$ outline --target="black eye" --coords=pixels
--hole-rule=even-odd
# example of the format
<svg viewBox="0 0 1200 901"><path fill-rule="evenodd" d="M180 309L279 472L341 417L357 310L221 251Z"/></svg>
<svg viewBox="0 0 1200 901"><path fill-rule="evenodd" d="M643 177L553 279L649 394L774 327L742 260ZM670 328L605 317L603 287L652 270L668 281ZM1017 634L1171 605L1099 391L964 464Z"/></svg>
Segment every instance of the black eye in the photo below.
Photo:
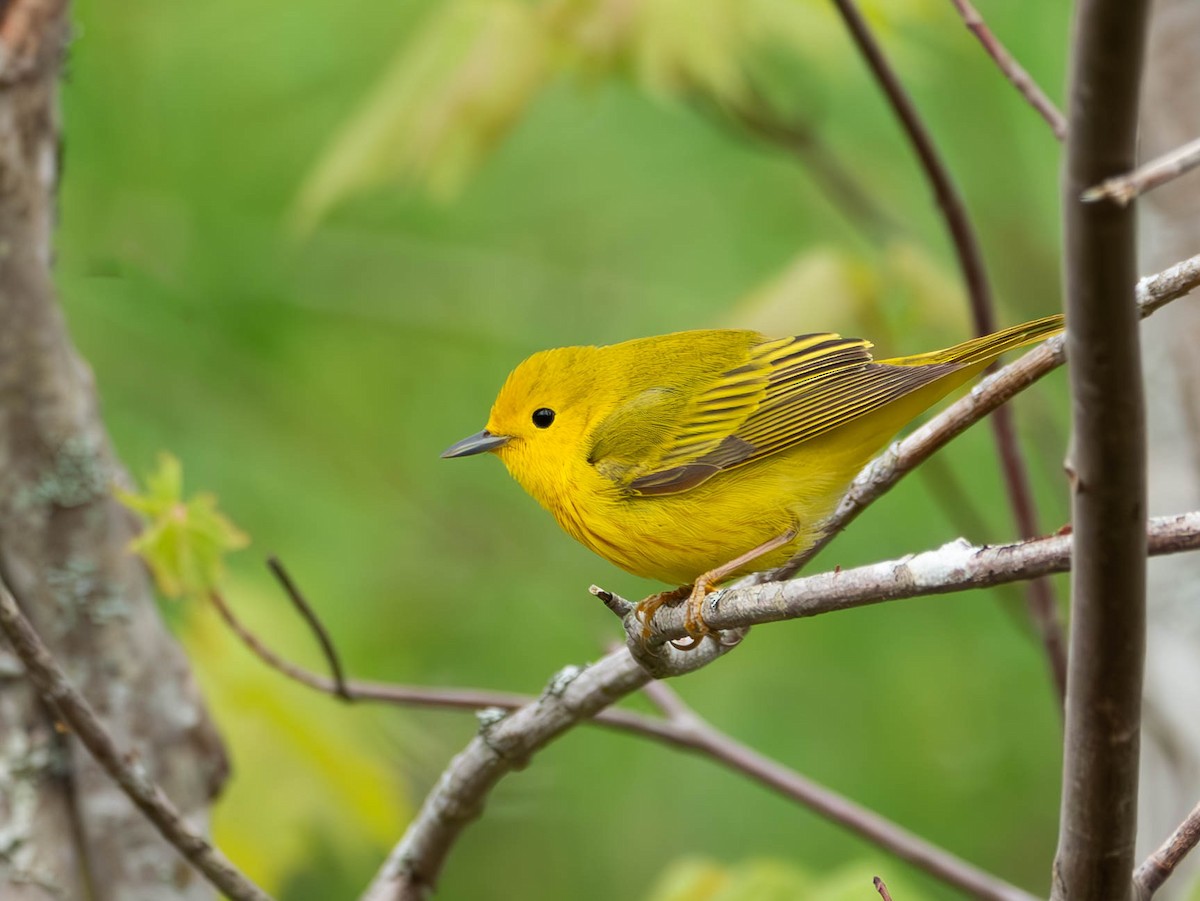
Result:
<svg viewBox="0 0 1200 901"><path fill-rule="evenodd" d="M540 429L548 428L553 422L555 418L555 412L548 408L539 408L532 413L532 420L535 426Z"/></svg>

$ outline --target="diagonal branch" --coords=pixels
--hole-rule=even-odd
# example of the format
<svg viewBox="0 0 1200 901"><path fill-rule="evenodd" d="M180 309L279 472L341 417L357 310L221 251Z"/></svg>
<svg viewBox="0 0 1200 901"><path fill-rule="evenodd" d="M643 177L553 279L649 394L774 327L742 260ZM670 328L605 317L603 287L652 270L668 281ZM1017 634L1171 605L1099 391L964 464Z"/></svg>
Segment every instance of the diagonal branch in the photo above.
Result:
<svg viewBox="0 0 1200 901"><path fill-rule="evenodd" d="M1028 73L1016 60L990 30L977 10L968 0L951 0L969 31L974 35L1005 77L1029 104L1050 126L1056 138L1061 141L1066 137L1066 118Z"/></svg>
<svg viewBox="0 0 1200 901"><path fill-rule="evenodd" d="M855 42L888 100L919 160L927 180L932 187L952 241L966 285L975 329L980 336L997 330L993 298L985 270L982 253L964 203L915 106L888 62L853 0L833 0ZM1018 444L1013 414L1009 408L1000 407L991 422L1009 503L1021 538L1032 538L1039 533L1034 500L1027 466ZM1042 639L1060 702L1065 696L1066 672L1066 644L1052 587L1048 582L1034 580L1027 588L1027 604L1030 615Z"/></svg>
<svg viewBox="0 0 1200 901"><path fill-rule="evenodd" d="M1200 843L1200 804L1197 804L1188 816L1160 848L1155 851L1135 872L1133 878L1135 898L1139 901L1148 901L1173 873L1184 857Z"/></svg>
<svg viewBox="0 0 1200 901"><path fill-rule="evenodd" d="M1066 361L1065 337L1058 336L1035 348L981 381L967 395L956 401L883 453L860 473L835 511L825 523L821 540L776 571L759 577L761 581L786 578L798 571L871 504L893 487L901 478L970 426ZM1145 318L1170 302L1186 295L1200 286L1200 258L1198 254L1155 275L1140 279L1136 288L1138 314Z"/></svg>
<svg viewBox="0 0 1200 901"><path fill-rule="evenodd" d="M1121 206L1129 204L1135 197L1162 185L1200 166L1200 137L1171 151L1141 166L1128 174L1110 178L1082 193L1081 200L1091 202L1108 199Z"/></svg>
<svg viewBox="0 0 1200 901"><path fill-rule="evenodd" d="M1034 901L1033 896L983 871L892 823L876 813L853 802L764 756L713 727L686 704L665 682L653 681L645 685L644 692L667 717L667 722L685 738L687 749L696 751L746 775L853 832L892 854L975 898L993 901Z"/></svg>
<svg viewBox="0 0 1200 901"><path fill-rule="evenodd" d="M954 855L910 833L902 827L729 738L699 718L664 682L650 681L644 687L645 694L657 705L666 718L658 718L619 708L603 709L587 722L660 742L683 751L698 754L748 777L870 841L946 883L993 901L1033 901L1030 897ZM267 665L307 686L345 700L367 700L407 706L484 710L486 719L536 703L536 698L519 694L341 681L317 675L281 659L235 617L218 592L211 599L234 632ZM623 600L609 595L609 599L619 605Z"/></svg>
<svg viewBox="0 0 1200 901"><path fill-rule="evenodd" d="M121 749L83 696L75 689L21 611L7 586L0 582L0 626L23 665L29 678L53 708L57 710L95 759L171 845L215 886L235 901L270 901L270 897L250 881L216 848L191 828L159 786L151 780L135 752Z"/></svg>

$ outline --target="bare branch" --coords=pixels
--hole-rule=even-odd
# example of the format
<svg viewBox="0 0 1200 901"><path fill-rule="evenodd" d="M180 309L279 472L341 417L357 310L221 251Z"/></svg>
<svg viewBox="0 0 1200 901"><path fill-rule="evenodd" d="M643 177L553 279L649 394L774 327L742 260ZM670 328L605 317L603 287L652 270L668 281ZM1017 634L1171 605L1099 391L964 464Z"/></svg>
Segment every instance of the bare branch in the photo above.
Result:
<svg viewBox="0 0 1200 901"><path fill-rule="evenodd" d="M51 705L57 710L95 759L171 845L216 887L235 901L270 901L270 897L250 881L216 848L190 827L160 787L149 778L136 753L121 750L86 700L69 682L65 674L21 611L7 586L0 582L0 626L23 665L28 677Z"/></svg>
<svg viewBox="0 0 1200 901"><path fill-rule="evenodd" d="M953 403L882 454L858 475L835 511L824 524L822 539L776 571L760 575L757 581L771 581L787 578L808 562L868 506L888 491L905 475L967 428L1066 361L1065 338L1057 335L981 381L964 397ZM1155 275L1140 279L1136 289L1138 312L1143 318L1200 286L1200 254Z"/></svg>
<svg viewBox="0 0 1200 901"><path fill-rule="evenodd" d="M978 332L984 334L995 331L996 326L990 287L987 281L979 246L964 205L936 148L912 101L884 56L853 0L833 0L857 46L886 96L918 158L927 179L934 192L952 240L968 291L973 316Z"/></svg>
<svg viewBox="0 0 1200 901"><path fill-rule="evenodd" d="M1052 898L1126 901L1130 896L1137 814L1138 766L1145 634L1146 514L1145 418L1137 316L1132 289L1136 276L1136 224L1132 209L1109 204L1084 204L1079 198L1087 187L1134 166L1141 73L1150 2L1146 0L1082 0L1077 6L1072 52L1064 184L1066 305L1073 417L1072 492L1075 562L1072 581L1071 628L1063 785L1058 847L1054 866Z"/></svg>
<svg viewBox="0 0 1200 901"><path fill-rule="evenodd" d="M973 546L960 539L930 551L893 560L785 581L736 586L710 595L704 619L713 630L745 629L755 625L824 614L883 602L988 587L1070 570L1075 536L1067 533L1017 543L993 546ZM1200 511L1152 519L1144 529L1150 553L1156 555L1200 549ZM654 641L666 641L686 635L682 608L661 608L654 620ZM627 629L641 629L632 616L627 622Z"/></svg>
<svg viewBox="0 0 1200 901"><path fill-rule="evenodd" d="M1173 873L1179 864L1200 842L1200 804L1197 804L1185 820L1159 848L1135 871L1133 881L1136 901L1148 901Z"/></svg>
<svg viewBox="0 0 1200 901"><path fill-rule="evenodd" d="M1008 495L1019 535L1027 540L1040 534L1028 469L1017 441L1015 422L1011 407L1003 406L996 410L991 420ZM1033 579L1026 584L1026 604L1030 617L1042 643L1059 707L1065 705L1067 674L1067 642L1053 586L1048 579Z"/></svg>
<svg viewBox="0 0 1200 901"><path fill-rule="evenodd" d="M963 202L914 104L892 69L852 0L833 0L853 38L897 116L918 158L935 195L954 246L967 289L975 330L981 336L997 329L993 299L978 241ZM1013 414L1007 407L996 410L991 422L1007 495L1020 536L1029 539L1040 533L1028 470L1017 440ZM1032 619L1042 639L1061 704L1064 697L1066 664L1065 640L1052 587L1049 583L1035 581L1027 587L1027 604Z"/></svg>
<svg viewBox="0 0 1200 901"><path fill-rule="evenodd" d="M1091 202L1108 199L1120 206L1128 205L1135 197L1162 185L1184 174L1200 165L1200 137L1140 167L1126 175L1110 178L1082 193L1081 200Z"/></svg>
<svg viewBox="0 0 1200 901"><path fill-rule="evenodd" d="M881 877L876 876L873 880L874 886L881 897L882 901L893 901L887 887Z"/></svg>
<svg viewBox="0 0 1200 901"><path fill-rule="evenodd" d="M353 700L346 688L343 669L334 644L326 628L279 559L272 555L267 561L268 567L284 589L289 598L317 638L330 669L335 687L335 693L346 700Z"/></svg>
<svg viewBox="0 0 1200 901"><path fill-rule="evenodd" d="M972 32L1006 78L1051 128L1056 138L1061 141L1066 137L1066 118L1028 73L1005 48L990 30L975 7L967 0L951 0L968 30Z"/></svg>
<svg viewBox="0 0 1200 901"><path fill-rule="evenodd" d="M485 800L496 783L511 770L523 766L532 754L574 725L644 685L651 677L627 652L619 651L584 669L572 667L557 673L539 700L487 725L448 766L408 829L362 897L363 901L428 898L451 848L465 826L481 814Z"/></svg>

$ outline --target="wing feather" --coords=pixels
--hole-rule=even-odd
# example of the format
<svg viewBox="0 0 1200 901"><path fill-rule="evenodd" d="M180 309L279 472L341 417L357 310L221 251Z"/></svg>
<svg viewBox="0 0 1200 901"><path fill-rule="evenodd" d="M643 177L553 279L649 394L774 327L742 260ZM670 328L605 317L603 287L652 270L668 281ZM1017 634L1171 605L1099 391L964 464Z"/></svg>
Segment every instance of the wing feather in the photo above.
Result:
<svg viewBox="0 0 1200 901"><path fill-rule="evenodd" d="M683 407L673 434L667 437L660 457L625 483L630 491L645 496L678 493L695 487L718 473L766 457L835 429L962 367L958 361L920 365L894 365L873 362L867 341L819 333L761 342L751 347L749 361L723 373Z"/></svg>

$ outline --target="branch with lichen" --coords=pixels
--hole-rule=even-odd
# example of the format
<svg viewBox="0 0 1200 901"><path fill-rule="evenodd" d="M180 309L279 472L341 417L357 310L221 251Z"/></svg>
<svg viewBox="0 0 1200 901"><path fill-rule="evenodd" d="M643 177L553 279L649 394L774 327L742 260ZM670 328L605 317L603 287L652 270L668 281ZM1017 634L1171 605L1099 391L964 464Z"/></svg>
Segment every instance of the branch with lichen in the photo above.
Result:
<svg viewBox="0 0 1200 901"><path fill-rule="evenodd" d="M51 706L62 718L96 761L170 844L209 881L234 901L271 901L270 897L247 878L216 848L190 826L165 793L149 776L134 750L120 747L87 701L70 683L61 667L21 611L7 586L0 581L0 627L23 666L25 674Z"/></svg>

